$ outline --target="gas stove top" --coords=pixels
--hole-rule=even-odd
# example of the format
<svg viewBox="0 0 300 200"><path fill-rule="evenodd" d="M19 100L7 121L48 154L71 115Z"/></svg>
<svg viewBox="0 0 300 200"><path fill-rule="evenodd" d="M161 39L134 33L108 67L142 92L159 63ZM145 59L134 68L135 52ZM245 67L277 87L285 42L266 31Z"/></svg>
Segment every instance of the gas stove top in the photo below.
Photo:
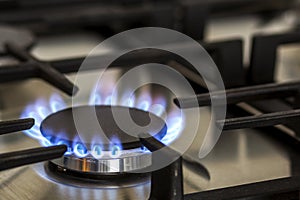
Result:
<svg viewBox="0 0 300 200"><path fill-rule="evenodd" d="M145 1L140 9L136 2L104 3L73 1L72 7L67 0L56 5L46 1L42 4L19 2L18 6L6 1L7 11L1 14L0 38L0 117L0 192L3 199L174 199L300 199L300 163L298 122L300 115L298 104L299 86L299 50L296 45L300 40L296 7L289 9L295 1L279 1L275 4L261 4L251 0L246 4L235 1L230 2L234 12L230 13L223 1L212 1L206 4L195 1L182 1L178 3ZM214 124L223 128L218 141L210 153L202 159L198 151L206 140L205 135L209 129L212 116L211 101L222 106L224 90L209 92L205 81L186 60L178 58L168 52L149 49L134 51L120 57L111 64L100 85L93 82L105 69L99 65L99 60L107 60L116 52L143 43L135 37L116 45L94 50L93 55L88 55L93 48L108 37L124 30L147 25L173 28L196 39L205 49L218 67L226 89L226 119L214 119ZM118 80L130 70L146 63L162 63L170 66L187 79L196 94L195 98L190 98L185 88L165 75L165 82L174 86L181 96L177 96L165 88L158 85L148 85L137 90L123 86L114 97L112 92ZM199 126L194 138L188 141L188 148L179 152L173 141L185 141L193 136L195 129L190 123L200 117ZM137 83L152 79L149 71L140 71L132 82ZM176 49L193 50L186 44L174 42L166 45ZM68 17L60 11L68 6L72 10L79 10L76 15ZM38 16L43 16L42 11L48 9L53 19L37 21ZM181 14L171 20L166 10L177 10ZM107 10L115 13L111 25L98 17L111 18ZM90 60L84 70L78 72L87 55ZM125 123L119 124L113 120L115 114ZM169 163L158 169L151 168L158 163ZM157 11L152 7L157 4L163 5ZM94 125L94 115L101 128ZM128 114L137 126L130 124ZM199 27L195 27L195 19L199 19ZM158 16L165 20L156 23ZM146 20L149 16L153 19L151 23ZM120 125L127 130L125 135ZM251 3L258 4L254 8Z"/></svg>

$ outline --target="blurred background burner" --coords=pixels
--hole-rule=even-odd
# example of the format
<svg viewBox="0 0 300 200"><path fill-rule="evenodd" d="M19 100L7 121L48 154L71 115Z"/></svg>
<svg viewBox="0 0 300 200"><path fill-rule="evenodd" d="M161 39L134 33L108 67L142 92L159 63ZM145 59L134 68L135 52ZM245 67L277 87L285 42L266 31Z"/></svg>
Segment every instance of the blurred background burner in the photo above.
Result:
<svg viewBox="0 0 300 200"><path fill-rule="evenodd" d="M50 169L55 171L68 173L68 175L73 174L78 177L82 175L88 178L93 178L98 179L106 175L120 175L132 171L141 169L151 165L151 155L149 151L143 147L137 136L144 131L150 133L155 137L159 139L163 138L167 132L167 127L163 119L149 112L134 108L130 108L119 106L80 106L62 110L48 116L41 124L41 131L44 137L53 143L58 143L68 145L68 151L63 157L49 162ZM131 129L132 133L128 134L118 126L113 117L112 108L117 112L117 114L123 116L129 109L129 113L133 121L141 127ZM97 125L93 124L92 116L97 116ZM83 125L85 130L81 130L81 126L79 124ZM99 124L103 132L99 131Z"/></svg>

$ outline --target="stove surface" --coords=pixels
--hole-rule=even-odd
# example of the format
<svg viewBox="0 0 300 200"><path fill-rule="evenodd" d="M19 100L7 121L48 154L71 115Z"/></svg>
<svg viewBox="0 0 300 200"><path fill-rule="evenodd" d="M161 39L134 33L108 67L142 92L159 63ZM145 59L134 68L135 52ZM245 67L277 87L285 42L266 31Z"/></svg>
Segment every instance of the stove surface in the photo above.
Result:
<svg viewBox="0 0 300 200"><path fill-rule="evenodd" d="M211 153L205 158L200 160L197 155L203 140L203 135L206 131L208 123L210 119L210 113L208 108L200 108L201 115L200 130L192 145L185 154L202 164L208 171L211 179L209 179L189 165L183 165L184 181L184 194L191 193L255 182L285 177L289 177L296 173L299 174L300 170L299 161L300 155L287 146L280 143L271 137L271 132L266 133L256 129L246 129L223 132L217 144ZM6 199L41 199L45 200L60 199L98 199L100 196L102 200L111 199L125 200L130 199L147 199L150 192L150 181L135 185L130 185L122 184L109 188L100 188L91 183L91 185L73 186L72 181L66 183L62 183L58 181L53 181L46 172L44 167L45 163L40 163L0 172L0 190L1 198ZM36 99L41 97L48 98L54 93L59 93L56 89L39 80L30 80L0 85L0 109L1 119L5 120L18 118L26 105ZM64 52L70 57L74 57L86 54L103 39L89 33L70 36L48 37L40 41L33 51L35 55L44 60L49 60L60 57L65 58ZM0 136L0 152L6 152L36 147L40 146L38 142L21 132ZM90 84L86 83L88 85L79 85L80 91L78 95L85 103L89 94L89 89L84 89ZM122 71L118 69L114 69L110 71L112 77L118 77ZM215 38L213 32L214 27L221 21L211 22L211 27L210 37ZM95 71L88 71L78 75L89 77L95 76ZM104 54L118 47L108 47L106 52L99 52L99 54ZM74 81L75 74L71 74L67 77ZM67 96L62 95L70 106L70 102ZM224 39L228 33L224 33ZM52 43L57 41L56 46ZM216 37L220 40L221 36ZM282 28L285 30L286 26Z"/></svg>

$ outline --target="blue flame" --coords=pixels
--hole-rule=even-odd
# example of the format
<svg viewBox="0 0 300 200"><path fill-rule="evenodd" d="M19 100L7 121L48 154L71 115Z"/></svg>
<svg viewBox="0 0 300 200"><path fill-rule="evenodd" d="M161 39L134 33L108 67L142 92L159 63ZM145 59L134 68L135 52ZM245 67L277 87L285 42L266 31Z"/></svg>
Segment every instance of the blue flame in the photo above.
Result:
<svg viewBox="0 0 300 200"><path fill-rule="evenodd" d="M165 107L161 106L163 105L157 104L155 104L151 106L149 110L149 112L150 112L158 116L162 116L165 111Z"/></svg>
<svg viewBox="0 0 300 200"><path fill-rule="evenodd" d="M104 101L104 104L107 105L112 105L112 96L110 95L106 97Z"/></svg>
<svg viewBox="0 0 300 200"><path fill-rule="evenodd" d="M99 138L98 135L95 135L92 140L90 146L91 152L90 152L93 157L97 159L98 159L102 158L104 154L103 149L102 142Z"/></svg>
<svg viewBox="0 0 300 200"><path fill-rule="evenodd" d="M115 137L111 137L113 138L110 138L110 145L109 149L111 149L111 155L109 155L113 158L116 158L120 156L122 150L122 146L120 141L119 138Z"/></svg>
<svg viewBox="0 0 300 200"><path fill-rule="evenodd" d="M91 95L89 101L89 105L100 105L101 103L101 95L98 93L91 93L94 95Z"/></svg>
<svg viewBox="0 0 300 200"><path fill-rule="evenodd" d="M97 144L93 146L92 145L91 152L92 156L97 159L100 159L103 155L103 153L101 145L97 145Z"/></svg>
<svg viewBox="0 0 300 200"><path fill-rule="evenodd" d="M128 92L124 92L124 94L121 99L120 101L120 105L130 107L134 107L135 103L135 99L136 101L134 93L131 91L126 91Z"/></svg>
<svg viewBox="0 0 300 200"><path fill-rule="evenodd" d="M175 140L180 134L184 126L184 122L183 117L172 117L174 118L167 119L166 123L168 128L167 133L165 136L161 141L166 144L169 144L170 142Z"/></svg>
<svg viewBox="0 0 300 200"><path fill-rule="evenodd" d="M82 157L86 157L89 153L87 148L86 148L84 144L80 143L76 143L74 146L73 152L74 152L76 156L82 158Z"/></svg>
<svg viewBox="0 0 300 200"><path fill-rule="evenodd" d="M63 109L67 107L66 104L62 98L57 94L53 94L50 98L50 105L52 112L53 113Z"/></svg>
<svg viewBox="0 0 300 200"><path fill-rule="evenodd" d="M114 157L119 157L121 153L121 149L119 145L113 145L111 149L111 157L116 158Z"/></svg>
<svg viewBox="0 0 300 200"><path fill-rule="evenodd" d="M102 141L94 137L89 146L82 143L78 137L72 139L72 143L61 138L66 138L64 133L53 133L54 137L44 137L40 131L40 127L43 120L52 113L67 108L67 104L59 94L53 94L48 101L41 99L32 104L27 106L21 116L21 118L25 118L30 117L34 118L36 122L34 126L29 130L23 131L29 136L39 141L42 146L49 146L63 144L69 147L65 155L74 155L80 158L91 156L96 159L100 159L104 156L109 156L112 158L118 158L122 153L123 148L121 143L117 137L110 138L110 143L109 150L103 150ZM123 93L123 95L119 95L120 99L116 96L112 96L112 92L106 89L105 92L96 87L95 87L91 93L88 104L91 105L118 105L136 108L153 113L158 116L162 117L166 121L167 127L167 134L160 140L165 144L170 144L179 136L183 129L185 124L185 120L180 110L175 106L168 110L167 109L167 104L166 99L161 96L156 97L152 97L148 91L143 91L137 95L133 91L129 90ZM146 152L149 151L143 147L141 149Z"/></svg>
<svg viewBox="0 0 300 200"><path fill-rule="evenodd" d="M55 144L60 145L66 145L68 147L66 152L65 155L71 155L72 153L72 149L69 144L70 143L64 140L57 140L59 141Z"/></svg>
<svg viewBox="0 0 300 200"><path fill-rule="evenodd" d="M151 97L149 93L145 93L141 95L138 99L137 104L137 108L142 109L140 110L148 111L152 103L152 101Z"/></svg>

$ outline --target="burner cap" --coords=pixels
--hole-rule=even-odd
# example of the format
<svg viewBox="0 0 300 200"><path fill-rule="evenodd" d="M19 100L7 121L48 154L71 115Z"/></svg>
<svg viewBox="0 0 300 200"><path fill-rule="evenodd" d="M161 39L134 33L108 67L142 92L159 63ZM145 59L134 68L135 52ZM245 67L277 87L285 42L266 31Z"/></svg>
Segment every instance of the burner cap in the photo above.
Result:
<svg viewBox="0 0 300 200"><path fill-rule="evenodd" d="M151 113L134 108L131 108L119 106L114 106L115 111L121 116L129 112L132 120L142 128L133 128L131 133L128 134L118 127L114 119L111 106L99 105L101 106L82 106L70 108L51 114L41 123L41 131L44 137L49 138L51 142L54 141L63 140L72 144L73 140L77 137L79 141L85 144L87 148L93 143L100 142L104 150L108 150L114 142L112 138L116 138L120 143L124 150L138 148L142 146L137 136L141 133L147 132L160 139L165 136L167 128L164 120ZM92 118L96 112L98 123L96 127L91 118ZM99 133L99 124L103 132ZM76 126L75 123L74 116L76 116ZM151 126L147 126L150 122L151 119Z"/></svg>

